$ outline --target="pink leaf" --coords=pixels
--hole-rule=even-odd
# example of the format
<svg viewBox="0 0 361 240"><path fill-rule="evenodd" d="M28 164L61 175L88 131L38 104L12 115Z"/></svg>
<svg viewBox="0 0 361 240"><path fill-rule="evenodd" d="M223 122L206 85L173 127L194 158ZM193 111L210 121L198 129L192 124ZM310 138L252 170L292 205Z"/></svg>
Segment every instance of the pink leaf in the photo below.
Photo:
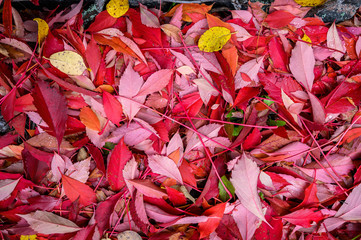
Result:
<svg viewBox="0 0 361 240"><path fill-rule="evenodd" d="M257 165L250 157L243 153L242 157L238 157L238 161L234 167L232 172L232 176L230 180L235 188L235 192L241 202L243 206L259 218L264 221L266 221L262 209L260 198L258 194L257 188L257 184L260 171Z"/></svg>
<svg viewBox="0 0 361 240"><path fill-rule="evenodd" d="M313 119L316 123L323 124L325 123L326 115L324 107L320 100L314 95L312 93L308 92L308 93L310 100L312 108L313 118Z"/></svg>
<svg viewBox="0 0 361 240"><path fill-rule="evenodd" d="M290 69L296 80L300 83L309 91L313 88L312 87L314 79L314 74L313 70L315 65L315 60L313 52L312 47L310 46L306 43L299 41L296 44L296 46L292 51L289 65Z"/></svg>
<svg viewBox="0 0 361 240"><path fill-rule="evenodd" d="M264 56L253 59L245 63L240 67L235 76L235 88L236 90L246 86L251 83L242 77L242 73L247 75L251 80L256 82L257 84L259 80L259 79L257 75L262 67L263 67L263 62Z"/></svg>
<svg viewBox="0 0 361 240"><path fill-rule="evenodd" d="M38 211L32 213L21 215L17 215L25 219L33 230L38 233L43 234L61 234L75 232L81 230L81 228L71 221L65 218L59 216L53 213L38 210Z"/></svg>
<svg viewBox="0 0 361 240"><path fill-rule="evenodd" d="M150 94L154 92L162 90L163 88L167 86L171 79L173 75L173 70L171 69L162 69L152 74L147 80L142 87L137 95L138 96L140 96Z"/></svg>
<svg viewBox="0 0 361 240"><path fill-rule="evenodd" d="M128 149L124 142L124 139L121 139L117 146L114 148L109 158L108 165L107 174L107 178L112 189L115 190L119 190L124 187L125 184L123 174L122 172L127 162L131 159L132 155L132 154Z"/></svg>
<svg viewBox="0 0 361 240"><path fill-rule="evenodd" d="M127 98L118 97L118 98L122 105L124 114L131 120L137 114L140 109L140 104L136 103L138 102L142 104L145 100L146 96L136 96L141 88L144 82L142 77L132 68L131 64L129 64L119 81L119 95Z"/></svg>
<svg viewBox="0 0 361 240"><path fill-rule="evenodd" d="M251 240L255 232L258 227L258 224L259 220L256 215L255 215L246 208L241 204L240 204L233 210L232 215L236 223L240 233L241 233L242 239L247 240Z"/></svg>
<svg viewBox="0 0 361 240"><path fill-rule="evenodd" d="M148 27L156 28L160 28L160 24L158 18L144 6L145 5L140 4L140 15L142 24L146 25Z"/></svg>
<svg viewBox="0 0 361 240"><path fill-rule="evenodd" d="M6 200L6 199L10 197L11 193L13 192L17 185L20 180L20 178L15 180L10 179L0 180L0 201Z"/></svg>
<svg viewBox="0 0 361 240"><path fill-rule="evenodd" d="M142 180L134 179L132 180L128 180L135 188L146 196L154 198L160 198L167 197L167 195L163 190L148 179Z"/></svg>
<svg viewBox="0 0 361 240"><path fill-rule="evenodd" d="M128 182L128 180L134 179L138 177L139 175L138 164L134 158L134 157L129 161L128 161L124 167L123 172L123 177L130 193L132 194L134 189L133 185Z"/></svg>
<svg viewBox="0 0 361 240"><path fill-rule="evenodd" d="M361 184L359 184L359 185L355 187L342 205L335 215L335 217L337 217L347 221L360 221L361 219Z"/></svg>
<svg viewBox="0 0 361 240"><path fill-rule="evenodd" d="M340 38L336 27L335 22L334 22L329 29L327 33L327 47L335 49L340 51L342 52L336 52L335 50L331 56L335 58L338 61L340 61L341 57L345 54L341 53L345 51L345 48Z"/></svg>
<svg viewBox="0 0 361 240"><path fill-rule="evenodd" d="M150 155L152 156L148 156L148 160L149 166L152 170L155 173L166 176L172 178L176 180L183 185L183 181L179 170L177 166L174 161L169 158L165 156L157 155Z"/></svg>

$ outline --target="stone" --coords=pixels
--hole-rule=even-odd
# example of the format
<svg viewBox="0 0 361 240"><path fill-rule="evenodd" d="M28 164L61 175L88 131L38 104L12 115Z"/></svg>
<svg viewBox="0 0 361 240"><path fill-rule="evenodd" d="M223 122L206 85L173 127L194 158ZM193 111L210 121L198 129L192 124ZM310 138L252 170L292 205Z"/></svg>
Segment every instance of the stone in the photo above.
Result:
<svg viewBox="0 0 361 240"><path fill-rule="evenodd" d="M357 10L361 5L361 4L360 0L328 0L324 5L317 7L311 9L306 16L307 16L311 17L315 15L319 17L325 22L334 22L332 21L340 22L344 21L353 17L355 14Z"/></svg>

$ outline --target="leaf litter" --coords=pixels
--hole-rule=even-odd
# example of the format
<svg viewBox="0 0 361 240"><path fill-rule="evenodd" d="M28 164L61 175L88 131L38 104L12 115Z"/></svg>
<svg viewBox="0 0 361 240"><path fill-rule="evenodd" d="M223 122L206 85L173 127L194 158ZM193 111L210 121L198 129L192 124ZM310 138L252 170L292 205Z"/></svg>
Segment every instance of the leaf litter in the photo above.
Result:
<svg viewBox="0 0 361 240"><path fill-rule="evenodd" d="M204 4L178 4L167 11L147 8L129 8L128 1L112 0L87 28L82 27L82 1L67 11L48 12L46 17L21 15L5 0L3 5L2 32L0 39L0 72L1 113L12 130L0 137L0 202L1 236L5 239L285 239L358 239L361 235L360 199L361 99L361 30L359 17L338 24L324 23L317 17L303 18L309 9L296 4L277 0L270 5L269 12L264 12L261 4L249 2L249 9L210 13L212 6Z"/></svg>

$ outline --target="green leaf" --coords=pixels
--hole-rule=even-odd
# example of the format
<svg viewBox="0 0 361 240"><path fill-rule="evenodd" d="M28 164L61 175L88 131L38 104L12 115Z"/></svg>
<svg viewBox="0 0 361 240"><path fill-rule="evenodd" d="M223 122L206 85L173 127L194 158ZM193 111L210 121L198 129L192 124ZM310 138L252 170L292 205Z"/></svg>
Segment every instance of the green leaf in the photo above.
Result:
<svg viewBox="0 0 361 240"><path fill-rule="evenodd" d="M220 181L218 185L219 191L219 196L222 201L225 202L229 199L229 196L227 192L224 188L221 182ZM222 176L221 179L224 185L232 195L233 196L234 196L235 190L234 186L232 184L227 178L226 176Z"/></svg>
<svg viewBox="0 0 361 240"><path fill-rule="evenodd" d="M281 120L276 120L268 119L268 121L267 121L269 126L279 126L279 127L287 125L286 124L286 122Z"/></svg>

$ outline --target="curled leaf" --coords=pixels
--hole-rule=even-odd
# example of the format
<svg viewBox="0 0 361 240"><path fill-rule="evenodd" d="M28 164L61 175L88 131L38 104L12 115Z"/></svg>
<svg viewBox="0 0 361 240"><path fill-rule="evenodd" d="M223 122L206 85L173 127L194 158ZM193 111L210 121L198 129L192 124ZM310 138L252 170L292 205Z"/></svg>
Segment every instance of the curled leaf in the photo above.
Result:
<svg viewBox="0 0 361 240"><path fill-rule="evenodd" d="M127 12L129 8L129 4L128 0L111 0L106 6L107 11L109 14L110 15L115 18L118 18L122 16Z"/></svg>
<svg viewBox="0 0 361 240"><path fill-rule="evenodd" d="M221 50L231 37L231 31L228 29L224 27L212 27L203 34L200 38L198 44L199 49L202 51L209 52L213 52Z"/></svg>
<svg viewBox="0 0 361 240"><path fill-rule="evenodd" d="M49 27L46 21L42 19L38 18L36 18L32 19L38 23L38 41L40 45L44 40L48 34L49 30Z"/></svg>
<svg viewBox="0 0 361 240"><path fill-rule="evenodd" d="M71 75L81 75L87 68L82 57L82 56L75 52L66 50L67 51L63 51L52 54L49 59L52 65L62 72Z"/></svg>

